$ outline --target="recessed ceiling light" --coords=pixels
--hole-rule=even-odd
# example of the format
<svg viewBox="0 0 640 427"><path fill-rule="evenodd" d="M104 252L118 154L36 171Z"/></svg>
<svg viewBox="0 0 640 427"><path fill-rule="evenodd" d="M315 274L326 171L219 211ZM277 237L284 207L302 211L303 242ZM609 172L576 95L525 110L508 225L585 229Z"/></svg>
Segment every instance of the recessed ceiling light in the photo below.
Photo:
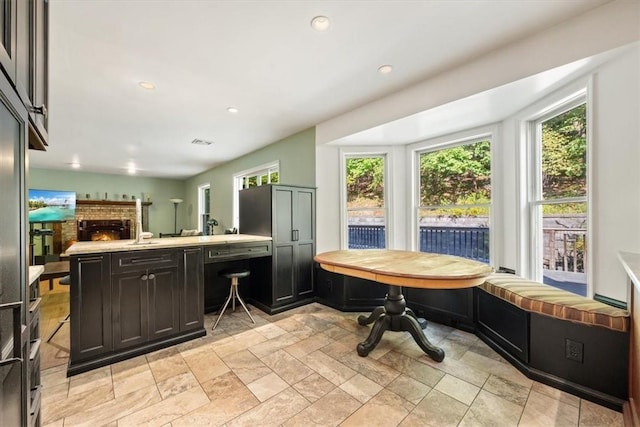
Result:
<svg viewBox="0 0 640 427"><path fill-rule="evenodd" d="M392 72L393 70L393 66L388 64L384 65L383 65L378 68L378 72L381 74L388 74Z"/></svg>
<svg viewBox="0 0 640 427"><path fill-rule="evenodd" d="M311 27L315 30L320 32L325 31L329 28L330 24L329 18L325 16L315 16L311 21Z"/></svg>
<svg viewBox="0 0 640 427"><path fill-rule="evenodd" d="M70 164L71 168L75 169L79 169L80 167L80 166L79 162L75 162L75 161L71 163Z"/></svg>
<svg viewBox="0 0 640 427"><path fill-rule="evenodd" d="M239 112L239 110L237 108L233 107L228 107L227 110L229 113L233 113L234 114Z"/></svg>
<svg viewBox="0 0 640 427"><path fill-rule="evenodd" d="M140 83L139 81L139 86L145 89L150 90L155 89L155 85L152 83L145 81L141 81Z"/></svg>

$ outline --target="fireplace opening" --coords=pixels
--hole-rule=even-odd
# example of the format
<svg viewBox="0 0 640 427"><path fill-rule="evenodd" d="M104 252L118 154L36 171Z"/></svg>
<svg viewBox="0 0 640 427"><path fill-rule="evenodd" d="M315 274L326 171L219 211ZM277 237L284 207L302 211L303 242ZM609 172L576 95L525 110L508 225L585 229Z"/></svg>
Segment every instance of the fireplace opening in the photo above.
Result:
<svg viewBox="0 0 640 427"><path fill-rule="evenodd" d="M77 224L77 235L79 241L104 241L113 240L130 239L131 231L131 220L126 219L124 220L80 220Z"/></svg>

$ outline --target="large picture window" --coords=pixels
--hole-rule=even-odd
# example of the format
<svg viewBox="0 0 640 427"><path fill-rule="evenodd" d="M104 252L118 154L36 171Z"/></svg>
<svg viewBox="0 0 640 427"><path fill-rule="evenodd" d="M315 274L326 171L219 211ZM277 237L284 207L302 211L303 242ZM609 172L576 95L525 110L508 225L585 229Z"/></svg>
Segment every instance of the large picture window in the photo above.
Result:
<svg viewBox="0 0 640 427"><path fill-rule="evenodd" d="M530 202L533 235L531 251L534 279L585 296L587 292L586 257L588 251L587 232L587 110L584 92L571 101L560 106L532 123L532 182Z"/></svg>
<svg viewBox="0 0 640 427"><path fill-rule="evenodd" d="M417 239L419 251L460 256L488 263L490 258L489 232L491 197L491 145L489 139L475 139L439 149L420 151L417 155L419 186L416 217L418 221L417 227L418 233Z"/></svg>
<svg viewBox="0 0 640 427"><path fill-rule="evenodd" d="M344 163L344 180L346 203L346 221L347 225L346 244L349 249L363 249L386 248L387 244L387 209L385 193L385 169L386 155L346 155Z"/></svg>

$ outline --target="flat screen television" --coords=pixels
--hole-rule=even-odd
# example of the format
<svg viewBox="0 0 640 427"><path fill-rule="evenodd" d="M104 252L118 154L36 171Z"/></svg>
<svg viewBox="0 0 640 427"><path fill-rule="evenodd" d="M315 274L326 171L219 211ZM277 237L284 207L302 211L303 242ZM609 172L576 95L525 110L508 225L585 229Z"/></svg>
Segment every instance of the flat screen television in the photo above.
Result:
<svg viewBox="0 0 640 427"><path fill-rule="evenodd" d="M28 214L29 222L54 222L75 221L76 193L71 191L47 190L29 189L28 200Z"/></svg>

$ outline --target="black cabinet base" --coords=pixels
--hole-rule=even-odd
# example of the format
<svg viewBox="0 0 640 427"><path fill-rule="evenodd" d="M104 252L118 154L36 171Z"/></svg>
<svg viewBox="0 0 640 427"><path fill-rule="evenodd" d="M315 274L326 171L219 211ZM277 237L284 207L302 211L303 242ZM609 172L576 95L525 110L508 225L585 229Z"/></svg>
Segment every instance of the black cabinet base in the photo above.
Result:
<svg viewBox="0 0 640 427"><path fill-rule="evenodd" d="M203 327L192 331L157 341L148 343L128 349L103 355L89 360L83 360L75 362L70 361L67 370L67 377L75 375L94 369L115 363L144 354L181 343L187 341L201 337L206 335L206 331Z"/></svg>
<svg viewBox="0 0 640 427"><path fill-rule="evenodd" d="M262 311L270 315L278 314L291 309L306 305L312 303L316 301L316 297L311 297L306 299L298 300L294 301L290 303L273 307L256 300L252 299L251 298L248 302L252 305L258 308Z"/></svg>

